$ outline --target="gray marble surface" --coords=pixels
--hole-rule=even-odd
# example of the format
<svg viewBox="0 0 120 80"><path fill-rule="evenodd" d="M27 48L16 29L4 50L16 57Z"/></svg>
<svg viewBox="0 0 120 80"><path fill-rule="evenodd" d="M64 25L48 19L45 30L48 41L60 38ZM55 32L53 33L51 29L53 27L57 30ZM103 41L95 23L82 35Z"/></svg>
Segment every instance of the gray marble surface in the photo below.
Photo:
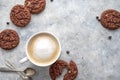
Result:
<svg viewBox="0 0 120 80"><path fill-rule="evenodd" d="M75 61L78 67L79 73L76 79L77 80L120 80L120 29L114 31L110 31L102 27L100 23L96 20L96 16L99 15L105 10L110 8L115 9L120 11L120 0L55 0L52 2L49 1L51 0L47 0L46 9L40 14L36 15L32 15L32 18L30 24L24 28L21 28L17 27L11 23L9 16L10 11L13 6L17 4L23 4L25 0L0 0L0 30L9 29L7 28L13 29L17 31L20 37L20 42L19 46L12 50L6 51L7 50L0 49L0 66L5 66L5 59L9 60L12 63L18 68L23 67L27 67L27 66L35 68L37 70L37 74L32 78L35 80L50 80L49 71L49 67L42 68L34 65L30 62L29 61L23 64L20 64L19 61L22 58L26 56L25 51L25 46L26 42L31 35L37 32L42 31L46 31L53 32L60 40L62 47L62 51L60 59L66 60L68 63L71 59ZM18 75L14 73L1 73L0 71L0 80L19 80L19 75ZM64 70L63 73L57 80L62 80L66 70ZM108 40L108 36L112 36L112 40ZM66 53L67 49L68 51L69 49L70 53L68 56ZM10 22L10 25L6 25L6 22Z"/></svg>

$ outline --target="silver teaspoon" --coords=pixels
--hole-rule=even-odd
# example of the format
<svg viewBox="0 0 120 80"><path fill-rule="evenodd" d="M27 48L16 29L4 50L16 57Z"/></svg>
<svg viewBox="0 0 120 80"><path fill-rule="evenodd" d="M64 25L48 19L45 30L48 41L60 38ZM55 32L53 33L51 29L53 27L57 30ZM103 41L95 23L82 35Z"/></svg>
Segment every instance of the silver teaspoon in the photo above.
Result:
<svg viewBox="0 0 120 80"><path fill-rule="evenodd" d="M4 67L0 67L0 72L24 72L27 76L31 77L35 75L36 74L36 70L32 68L29 67L23 70L24 69L11 69Z"/></svg>
<svg viewBox="0 0 120 80"><path fill-rule="evenodd" d="M32 80L32 77L28 77L24 72L17 72L21 77L23 80ZM12 65L8 60L4 60L7 62L5 63L6 65L7 66L11 69L16 69L14 65Z"/></svg>

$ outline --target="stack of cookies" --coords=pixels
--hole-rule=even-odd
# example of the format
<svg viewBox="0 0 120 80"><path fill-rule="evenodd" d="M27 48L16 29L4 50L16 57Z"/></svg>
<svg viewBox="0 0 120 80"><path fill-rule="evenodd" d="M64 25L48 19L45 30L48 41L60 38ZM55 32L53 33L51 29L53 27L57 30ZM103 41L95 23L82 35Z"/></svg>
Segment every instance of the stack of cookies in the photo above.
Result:
<svg viewBox="0 0 120 80"><path fill-rule="evenodd" d="M24 5L22 5L18 4L13 7L10 14L10 18L13 23L14 24L19 27L24 27L30 22L31 18L31 14L37 14L43 11L44 10L46 5L46 1L44 0L25 0L25 1ZM10 29L7 29L3 30L0 34L0 47L4 49L9 50L15 48L19 43L20 39L18 33L14 30Z"/></svg>
<svg viewBox="0 0 120 80"><path fill-rule="evenodd" d="M17 26L20 27L24 27L30 22L31 18L31 14L37 14L41 12L45 9L46 3L46 1L44 0L25 0L25 1L24 5L22 5L18 4L13 7L10 14L10 18L13 23Z"/></svg>

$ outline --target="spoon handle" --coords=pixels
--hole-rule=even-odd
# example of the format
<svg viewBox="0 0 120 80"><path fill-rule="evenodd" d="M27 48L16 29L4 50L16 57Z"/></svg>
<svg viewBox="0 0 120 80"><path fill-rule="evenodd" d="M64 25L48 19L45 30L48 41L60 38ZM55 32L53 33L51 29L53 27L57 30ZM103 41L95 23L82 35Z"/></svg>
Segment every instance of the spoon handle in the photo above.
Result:
<svg viewBox="0 0 120 80"><path fill-rule="evenodd" d="M11 69L3 67L0 67L0 72L8 72L13 71Z"/></svg>
<svg viewBox="0 0 120 80"><path fill-rule="evenodd" d="M23 71L12 69L6 68L4 67L0 67L0 72L21 72Z"/></svg>

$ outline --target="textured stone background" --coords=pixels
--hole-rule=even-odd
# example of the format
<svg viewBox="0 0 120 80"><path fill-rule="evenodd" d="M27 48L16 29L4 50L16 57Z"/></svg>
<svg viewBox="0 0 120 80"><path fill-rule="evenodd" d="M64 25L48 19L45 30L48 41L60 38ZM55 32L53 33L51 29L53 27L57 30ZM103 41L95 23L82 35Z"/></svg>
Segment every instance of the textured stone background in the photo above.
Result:
<svg viewBox="0 0 120 80"><path fill-rule="evenodd" d="M21 65L18 61L22 58L26 56L25 51L25 46L26 42L31 35L37 32L42 31L49 31L54 33L60 40L62 47L62 53L60 58L69 62L71 59L75 61L78 66L79 72L78 76L75 80L120 80L120 29L114 31L110 31L102 27L100 23L96 20L96 16L99 15L105 10L110 8L115 9L120 11L120 0L55 0L51 3L50 0L45 1L47 2L46 9L40 14L36 15L32 15L32 19L29 25L24 28L21 28L17 27L11 23L9 16L10 11L13 6L17 4L23 4L25 0L0 0L0 30L6 29L8 28L13 29L17 31L20 37L20 43L18 47L12 50L7 51L2 49L0 49L0 66L5 66L5 59L6 59L13 63L17 68L21 67L25 67L29 66L35 68L38 72L36 76L34 76L34 80L50 80L49 71L49 67L44 68L38 67L29 62L29 61ZM10 73L1 73L0 71L0 80L20 80L19 75ZM56 80L62 80L64 74L65 74L66 70L64 70L64 72L60 78ZM112 36L112 40L108 40L108 36ZM69 49L70 53L68 56L66 53L67 49L68 51ZM10 25L6 25L6 22L10 22Z"/></svg>

